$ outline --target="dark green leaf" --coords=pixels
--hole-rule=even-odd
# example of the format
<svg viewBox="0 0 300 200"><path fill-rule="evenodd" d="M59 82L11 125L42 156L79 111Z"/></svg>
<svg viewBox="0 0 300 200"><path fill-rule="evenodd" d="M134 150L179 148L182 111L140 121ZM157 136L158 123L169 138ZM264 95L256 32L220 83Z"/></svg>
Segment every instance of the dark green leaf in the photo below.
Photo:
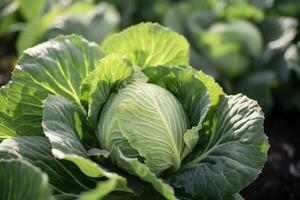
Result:
<svg viewBox="0 0 300 200"><path fill-rule="evenodd" d="M96 183L95 181L91 179L84 176L77 167L67 162L61 161L53 157L51 150L51 145L47 138L42 137L38 136L23 136L4 140L0 145L0 159L18 158L26 160L34 165L38 167L44 172L48 174L49 178L49 183L52 188L56 194L62 194L74 197L83 191L88 190L94 187Z"/></svg>
<svg viewBox="0 0 300 200"><path fill-rule="evenodd" d="M232 96L226 96L221 100L216 113L216 124L212 134L210 140L205 149L201 154L192 161L183 166L181 171L169 178L170 182L175 186L184 188L187 193L194 197L201 198L221 198L226 195L238 192L254 180L260 172L266 160L267 152L269 145L263 131L263 123L264 117L261 109L256 102L251 100L241 94Z"/></svg>
<svg viewBox="0 0 300 200"><path fill-rule="evenodd" d="M50 190L48 186L48 179L47 175L43 173L36 167L24 161L20 160L0 160L0 199L7 200L18 200L22 199L39 200L55 200L50 194L51 194Z"/></svg>
<svg viewBox="0 0 300 200"><path fill-rule="evenodd" d="M61 97L50 95L46 100L44 105L43 124L44 133L48 138L52 146L52 152L55 157L73 162L74 164L78 166L83 173L88 176L96 178L99 177L105 177L109 179L115 179L118 185L117 189L123 191L127 192L131 192L131 190L127 188L127 181L122 177L116 174L107 171L95 162L89 159L87 151L84 148L80 141L80 137L84 134L81 129L81 118L79 106Z"/></svg>
<svg viewBox="0 0 300 200"><path fill-rule="evenodd" d="M111 174L107 172L96 164L96 163L90 160L87 153L85 149L81 143L80 139L84 133L83 133L81 125L82 113L80 113L80 107L77 105L61 97L57 96L50 95L46 100L44 105L43 124L43 129L45 134L48 138L52 146L52 152L54 156L60 159L68 160L72 162L78 166L87 176L94 177L110 176Z"/></svg>

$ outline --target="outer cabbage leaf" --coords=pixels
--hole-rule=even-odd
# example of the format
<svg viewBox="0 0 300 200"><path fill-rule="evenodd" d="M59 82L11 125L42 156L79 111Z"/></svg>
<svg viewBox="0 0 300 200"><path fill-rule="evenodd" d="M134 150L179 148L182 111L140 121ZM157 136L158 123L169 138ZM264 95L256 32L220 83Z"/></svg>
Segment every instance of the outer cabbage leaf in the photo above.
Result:
<svg viewBox="0 0 300 200"><path fill-rule="evenodd" d="M68 160L72 162L78 166L87 176L94 177L111 176L111 174L107 172L92 161L88 158L88 154L85 149L81 143L80 139L84 133L81 126L81 121L83 118L83 114L82 114L79 106L72 103L62 97L50 95L46 100L44 105L43 124L43 129L45 134L48 138L52 146L52 152L54 156L60 159Z"/></svg>
<svg viewBox="0 0 300 200"><path fill-rule="evenodd" d="M70 163L59 160L53 157L51 150L51 145L47 138L42 137L38 136L23 136L4 140L0 145L0 158L3 159L17 158L26 160L34 165L38 167L49 176L49 184L56 194L64 195L69 196L76 196L81 192L95 187L95 181L87 177L74 165Z"/></svg>
<svg viewBox="0 0 300 200"><path fill-rule="evenodd" d="M109 97L109 95L122 86L131 81L134 71L133 66L128 61L123 59L119 56L115 54L111 54L106 56L99 61L95 70L91 72L85 81L82 87L82 94L81 99L84 101L88 101L88 120L93 129L96 127L101 109L106 102Z"/></svg>
<svg viewBox="0 0 300 200"><path fill-rule="evenodd" d="M212 76L206 74L201 71L195 71L195 76L201 80L205 85L206 86L210 96L211 100L211 106L210 110L208 114L209 115L208 117L214 113L214 111L219 103L221 97L225 95L225 94L222 88L215 80Z"/></svg>
<svg viewBox="0 0 300 200"><path fill-rule="evenodd" d="M143 68L147 66L168 65L185 65L189 63L189 45L184 37L174 32L169 29L164 27L157 24L149 23L142 23L137 25L130 27L119 33L113 35L105 40L102 46L103 50L107 53L119 53L126 56L126 58L134 64L139 66Z"/></svg>
<svg viewBox="0 0 300 200"><path fill-rule="evenodd" d="M120 166L124 166L122 167L129 173L133 175L137 176L142 180L151 183L154 189L159 192L162 196L169 200L175 200L177 199L174 193L174 191L172 187L165 183L160 179L156 177L156 176L147 166L143 164L136 158L129 158L124 155L119 148L113 148L111 156L115 163L116 163Z"/></svg>
<svg viewBox="0 0 300 200"><path fill-rule="evenodd" d="M219 103L221 97L225 95L225 94L222 88L215 80L211 75L206 74L202 71L201 70L197 70L194 68L190 66L179 66L182 67L182 68L192 70L194 74L194 76L201 80L201 81L206 87L209 93L210 98L211 100L210 104L211 107L209 112L208 115L212 115L215 109Z"/></svg>
<svg viewBox="0 0 300 200"><path fill-rule="evenodd" d="M81 128L80 119L82 119L79 106L61 97L57 96L50 95L46 100L44 105L43 124L43 129L45 134L48 138L52 146L52 151L53 155L59 159L62 159L70 161L77 165L82 172L87 176L96 178L99 177L105 177L109 179L115 179L119 185L114 189L117 190L127 192L132 192L127 186L127 181L122 177L116 174L109 172L95 162L88 158L88 154L81 143L80 140L81 135L84 134L83 130Z"/></svg>
<svg viewBox="0 0 300 200"><path fill-rule="evenodd" d="M43 173L36 167L24 161L20 160L0 160L0 199L18 200L22 199L41 200L55 200L51 196L51 192L48 186L48 179L47 175Z"/></svg>
<svg viewBox="0 0 300 200"><path fill-rule="evenodd" d="M169 180L175 187L183 187L187 193L194 197L201 198L207 197L214 198L221 198L226 195L233 194L238 192L254 180L260 172L266 160L266 154L269 146L266 137L263 132L263 122L264 118L260 108L257 103L242 95L238 94L233 96L227 96L223 97L216 112L216 124L212 128L213 133L204 151L192 161L186 163L178 173L170 177Z"/></svg>
<svg viewBox="0 0 300 200"><path fill-rule="evenodd" d="M173 170L179 169L182 157L181 157L184 146L183 135L186 131L188 127L188 121L185 113L177 99L168 91L163 88L156 85L145 83L134 83L121 90L109 100L101 114L98 126L98 137L102 146L109 151L116 145L123 151L131 148L137 151L139 155L145 158L145 163L154 173L158 174L169 168ZM125 156L136 157L125 151Z"/></svg>
<svg viewBox="0 0 300 200"><path fill-rule="evenodd" d="M1 88L0 91L0 106L1 104L0 111L0 141L3 139L12 137L16 136L16 132L13 130L12 123L10 117L9 110L9 106L7 100L7 88Z"/></svg>
<svg viewBox="0 0 300 200"><path fill-rule="evenodd" d="M12 119L15 130L21 135L35 134L37 135L42 133L41 123L42 119L42 109L43 101L47 98L48 94L58 94L79 104L80 86L83 79L94 69L99 58L104 56L97 45L89 42L78 36L73 35L71 36L61 36L47 42L38 45L25 51L20 59L12 76L12 82L9 86L8 103L12 113Z"/></svg>

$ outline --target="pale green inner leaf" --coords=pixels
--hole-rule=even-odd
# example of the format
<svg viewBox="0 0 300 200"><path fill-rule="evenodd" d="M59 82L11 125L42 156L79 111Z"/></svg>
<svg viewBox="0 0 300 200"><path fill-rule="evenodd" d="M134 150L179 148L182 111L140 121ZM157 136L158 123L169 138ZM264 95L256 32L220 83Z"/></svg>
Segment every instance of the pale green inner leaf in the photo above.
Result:
<svg viewBox="0 0 300 200"><path fill-rule="evenodd" d="M177 99L169 92L163 88L152 84L140 83L134 83L119 91L106 106L107 106L102 113L99 123L98 129L100 141L103 147L110 149L115 145L119 146L120 144L128 141L129 145L138 152L145 160L146 165L155 173L159 173L166 169L172 167L174 171L180 167L181 159L181 154L184 147L183 139L183 135L186 131L188 127L188 123L186 115Z"/></svg>
<svg viewBox="0 0 300 200"><path fill-rule="evenodd" d="M164 27L157 24L149 23L140 23L112 36L105 40L102 46L103 50L107 53L120 53L124 55L134 64L139 66L143 68L147 66L168 65L184 65L188 64L189 60L189 45L185 38L169 29Z"/></svg>
<svg viewBox="0 0 300 200"><path fill-rule="evenodd" d="M205 84L197 77L196 72L187 68L177 67L159 66L154 67L150 67L143 70L145 74L149 77L149 82L159 85L165 88L177 97L188 116L190 125L192 128L188 130L184 135L184 141L185 145L184 150L182 156L183 158L189 154L197 143L199 136L198 132L202 127L202 123L206 116L210 108L211 103L210 102L211 100L209 92Z"/></svg>

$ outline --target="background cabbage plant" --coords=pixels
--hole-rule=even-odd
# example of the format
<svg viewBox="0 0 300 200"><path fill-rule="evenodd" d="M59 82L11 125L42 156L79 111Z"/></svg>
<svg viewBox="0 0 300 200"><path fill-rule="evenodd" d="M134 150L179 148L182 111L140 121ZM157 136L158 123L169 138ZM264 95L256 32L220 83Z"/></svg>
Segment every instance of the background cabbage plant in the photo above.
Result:
<svg viewBox="0 0 300 200"><path fill-rule="evenodd" d="M1 199L62 199L184 199L243 199L238 193L255 179L261 171L265 162L269 145L263 129L264 116L260 107L256 102L241 94L227 96L212 77L189 66L189 44L183 36L157 24L143 23L131 27L106 39L101 47L76 35L60 36L24 51L17 64L10 83L0 90L0 140L0 173Z"/></svg>
<svg viewBox="0 0 300 200"><path fill-rule="evenodd" d="M59 35L78 34L89 40L100 44L107 36L118 30L121 23L121 19L119 14L114 5L110 3L101 1L87 0L39 0L33 4L31 0L1 0L0 5L0 86L5 85L9 81L13 70L17 60L17 55L21 55L24 50Z"/></svg>
<svg viewBox="0 0 300 200"><path fill-rule="evenodd" d="M102 42L104 38L118 30L120 23L120 16L114 5L106 2L98 2L91 0L86 0L82 1L76 0L40 0L33 6L31 0L5 0L0 3L0 36L4 36L10 33L20 32L16 41L16 49L19 55L26 49L61 34L77 34L82 36L87 39L98 43Z"/></svg>
<svg viewBox="0 0 300 200"><path fill-rule="evenodd" d="M225 91L229 93L236 93L241 92L258 101L266 112L270 111L276 99L286 95L284 91L288 85L292 85L296 88L299 83L294 77L294 71L289 68L284 56L288 48L292 45L297 33L298 21L296 17L299 17L299 5L293 1L281 1L276 0L272 1L232 0L213 0L203 1L191 0L176 3L169 8L164 19L164 24L174 30L186 36L191 44L191 62L195 66L219 80ZM289 88L289 95L295 94L295 89ZM287 105L286 101L277 101L282 105Z"/></svg>

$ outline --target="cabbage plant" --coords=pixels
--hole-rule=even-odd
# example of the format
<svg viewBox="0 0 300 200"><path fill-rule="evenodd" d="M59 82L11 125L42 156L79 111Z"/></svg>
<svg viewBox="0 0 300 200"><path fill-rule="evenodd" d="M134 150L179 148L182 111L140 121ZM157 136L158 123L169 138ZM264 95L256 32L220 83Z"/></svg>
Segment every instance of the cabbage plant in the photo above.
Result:
<svg viewBox="0 0 300 200"><path fill-rule="evenodd" d="M3 140L0 145L0 199L84 199L88 200L107 199L243 199L238 193L255 179L261 171L266 160L269 145L263 129L264 116L260 107L256 102L241 94L227 96L212 77L189 66L189 44L185 38L169 29L157 24L142 23L131 27L106 39L101 47L76 35L60 36L24 51L18 62L9 85L0 89L0 138Z"/></svg>
<svg viewBox="0 0 300 200"><path fill-rule="evenodd" d="M114 5L106 2L101 2L97 3L93 1L89 0L40 0L33 6L31 0L3 0L0 4L0 38L15 32L20 32L16 41L16 49L19 55L26 49L61 34L78 34L89 40L99 43L103 41L107 36L118 30L120 23L120 16Z"/></svg>
<svg viewBox="0 0 300 200"><path fill-rule="evenodd" d="M281 14L275 12L277 8L277 1L228 0L221 1L215 0L199 1L195 0L184 1L179 2L171 6L165 16L164 24L172 29L185 35L189 40L192 45L191 58L193 65L212 75L219 80L227 93L236 93L241 92L258 101L266 113L270 111L275 102L275 96L284 96L283 93L278 92L281 88L284 90L287 83L291 80L293 76L284 57L285 52L291 45L297 33L298 20L294 17ZM288 0L282 3L288 5ZM291 94L295 91L291 89Z"/></svg>
<svg viewBox="0 0 300 200"><path fill-rule="evenodd" d="M300 41L299 41L295 44L290 46L287 50L284 55L284 58L287 63L288 68L295 73L295 77L292 82L288 84L283 88L281 92L285 94L288 97L286 98L281 97L281 102L283 102L286 107L290 108L297 107L300 111L300 90L299 86L300 82ZM290 91L294 91L295 92L290 92Z"/></svg>

